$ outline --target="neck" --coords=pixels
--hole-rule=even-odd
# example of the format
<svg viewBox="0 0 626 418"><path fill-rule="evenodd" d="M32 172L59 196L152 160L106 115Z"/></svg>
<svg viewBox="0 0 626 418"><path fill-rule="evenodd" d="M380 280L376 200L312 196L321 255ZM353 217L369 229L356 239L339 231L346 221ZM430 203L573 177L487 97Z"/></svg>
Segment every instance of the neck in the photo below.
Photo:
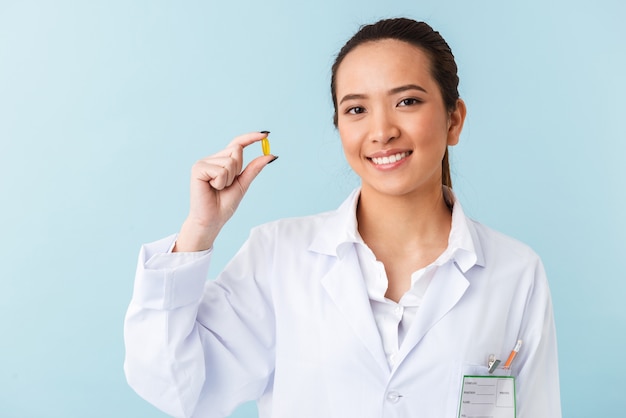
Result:
<svg viewBox="0 0 626 418"><path fill-rule="evenodd" d="M362 189L357 210L358 229L365 242L376 252L376 248L386 251L410 252L419 249L438 247L446 247L451 225L451 213L444 198L442 186L432 190L411 195L394 196L381 194L369 189Z"/></svg>

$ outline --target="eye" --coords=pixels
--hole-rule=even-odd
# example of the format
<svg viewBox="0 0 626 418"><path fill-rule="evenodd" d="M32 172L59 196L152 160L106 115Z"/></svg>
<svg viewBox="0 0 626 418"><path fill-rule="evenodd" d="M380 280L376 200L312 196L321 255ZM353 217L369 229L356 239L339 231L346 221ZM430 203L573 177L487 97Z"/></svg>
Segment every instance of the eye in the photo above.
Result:
<svg viewBox="0 0 626 418"><path fill-rule="evenodd" d="M350 114L354 114L354 115L363 113L365 112L365 108L357 106L347 108L345 113Z"/></svg>
<svg viewBox="0 0 626 418"><path fill-rule="evenodd" d="M405 98L398 103L398 106L411 106L416 105L421 103L423 102L419 99L415 98Z"/></svg>

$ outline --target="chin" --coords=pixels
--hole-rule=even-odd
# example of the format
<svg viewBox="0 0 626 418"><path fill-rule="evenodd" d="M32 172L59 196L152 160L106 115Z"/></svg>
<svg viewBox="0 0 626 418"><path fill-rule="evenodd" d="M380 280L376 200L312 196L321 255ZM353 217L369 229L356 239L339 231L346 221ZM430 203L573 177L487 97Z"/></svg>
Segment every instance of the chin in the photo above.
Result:
<svg viewBox="0 0 626 418"><path fill-rule="evenodd" d="M362 182L362 189L367 193L383 196L396 197L423 195L430 195L435 191L439 192L441 189L441 178L436 181L416 182L415 179L406 179L403 181L399 179L389 179L386 181L381 181L369 183Z"/></svg>
<svg viewBox="0 0 626 418"><path fill-rule="evenodd" d="M391 197L400 197L415 192L415 187L406 185L399 184L396 182L391 184L365 185L362 186L362 189L369 193L379 195L385 195Z"/></svg>

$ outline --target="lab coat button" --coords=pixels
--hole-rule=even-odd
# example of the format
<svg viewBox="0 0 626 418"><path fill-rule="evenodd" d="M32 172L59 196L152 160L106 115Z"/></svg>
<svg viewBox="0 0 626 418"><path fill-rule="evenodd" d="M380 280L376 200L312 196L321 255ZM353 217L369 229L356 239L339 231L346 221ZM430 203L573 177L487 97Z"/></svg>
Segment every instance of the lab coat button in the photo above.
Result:
<svg viewBox="0 0 626 418"><path fill-rule="evenodd" d="M388 392L387 397L386 397L389 402L393 403L397 403L399 402L402 395L395 391L390 391L392 392Z"/></svg>

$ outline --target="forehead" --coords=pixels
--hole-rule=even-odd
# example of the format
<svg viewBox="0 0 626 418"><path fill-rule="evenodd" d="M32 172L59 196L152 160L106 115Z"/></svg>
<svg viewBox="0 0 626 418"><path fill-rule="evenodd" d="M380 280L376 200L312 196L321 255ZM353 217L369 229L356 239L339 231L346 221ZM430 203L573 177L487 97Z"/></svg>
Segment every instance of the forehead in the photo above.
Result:
<svg viewBox="0 0 626 418"><path fill-rule="evenodd" d="M426 52L422 49L406 42L393 39L385 39L376 41L367 42L356 47L346 55L337 70L336 79L337 90L348 88L352 89L361 84L393 83L418 82L422 84L429 84L434 82L431 73L431 61Z"/></svg>

